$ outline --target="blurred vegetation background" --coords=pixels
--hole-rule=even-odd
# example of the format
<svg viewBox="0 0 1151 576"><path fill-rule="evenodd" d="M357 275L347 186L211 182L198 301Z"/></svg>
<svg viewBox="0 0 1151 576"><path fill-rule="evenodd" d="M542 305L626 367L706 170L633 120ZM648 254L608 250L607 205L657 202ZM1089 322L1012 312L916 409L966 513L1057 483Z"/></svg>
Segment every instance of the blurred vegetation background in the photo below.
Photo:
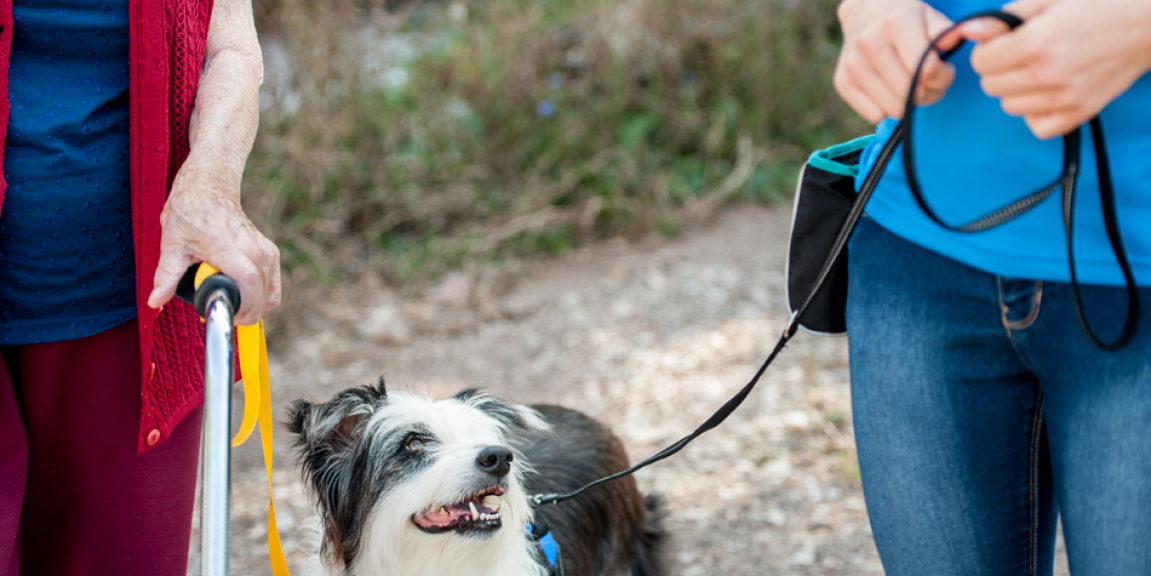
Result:
<svg viewBox="0 0 1151 576"><path fill-rule="evenodd" d="M791 195L796 171L811 150L864 133L869 129L838 100L830 81L840 41L834 0L481 0L449 2L426 0L255 0L256 18L265 52L266 79L261 99L261 127L245 178L245 204L250 215L281 247L289 274L332 280L370 271L396 282L428 280L456 267L494 264L520 256L562 252L596 239L619 236L673 235L731 201L777 202Z"/></svg>

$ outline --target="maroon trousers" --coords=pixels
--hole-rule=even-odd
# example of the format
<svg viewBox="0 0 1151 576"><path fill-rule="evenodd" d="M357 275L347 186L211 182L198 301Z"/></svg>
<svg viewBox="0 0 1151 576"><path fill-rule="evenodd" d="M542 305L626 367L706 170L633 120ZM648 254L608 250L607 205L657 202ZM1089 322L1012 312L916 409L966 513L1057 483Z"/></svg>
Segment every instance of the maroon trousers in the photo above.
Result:
<svg viewBox="0 0 1151 576"><path fill-rule="evenodd" d="M166 442L143 456L137 452L141 403L139 334L136 320L94 336L62 342L0 348L0 576L166 576L186 575L202 415L199 409L181 423Z"/></svg>

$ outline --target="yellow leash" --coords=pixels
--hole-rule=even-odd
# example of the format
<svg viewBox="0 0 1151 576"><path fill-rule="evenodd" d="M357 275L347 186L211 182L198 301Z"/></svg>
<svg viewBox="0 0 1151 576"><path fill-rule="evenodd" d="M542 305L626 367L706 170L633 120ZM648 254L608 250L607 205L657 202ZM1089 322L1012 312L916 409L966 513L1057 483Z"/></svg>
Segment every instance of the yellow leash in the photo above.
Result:
<svg viewBox="0 0 1151 576"><path fill-rule="evenodd" d="M263 323L261 319L257 324L237 327L239 357L244 386L244 413L241 426L231 444L237 447L246 441L258 420L269 489L268 537L269 554L273 576L290 576L279 535L272 488L273 450L273 423L266 343Z"/></svg>
<svg viewBox="0 0 1151 576"><path fill-rule="evenodd" d="M269 489L268 539L269 555L273 576L290 576L277 525L272 487L273 451L273 430L274 426L271 403L267 351L263 320L256 324L236 327L237 344L244 391L244 412L241 425L232 441L232 447L238 447L248 439L258 422ZM197 289L203 281L219 271L204 262L196 271L194 284Z"/></svg>

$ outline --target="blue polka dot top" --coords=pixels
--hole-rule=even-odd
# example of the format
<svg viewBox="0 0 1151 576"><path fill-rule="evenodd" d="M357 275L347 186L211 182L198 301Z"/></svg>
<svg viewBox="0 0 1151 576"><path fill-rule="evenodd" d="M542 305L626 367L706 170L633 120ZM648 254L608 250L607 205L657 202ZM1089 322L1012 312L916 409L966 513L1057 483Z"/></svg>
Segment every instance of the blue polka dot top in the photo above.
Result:
<svg viewBox="0 0 1151 576"><path fill-rule="evenodd" d="M5 142L4 169L8 187L0 217L0 346L69 340L91 335L129 321L136 316L129 156L129 29L127 0L55 2L17 0L13 2L14 26L9 78L10 118Z"/></svg>

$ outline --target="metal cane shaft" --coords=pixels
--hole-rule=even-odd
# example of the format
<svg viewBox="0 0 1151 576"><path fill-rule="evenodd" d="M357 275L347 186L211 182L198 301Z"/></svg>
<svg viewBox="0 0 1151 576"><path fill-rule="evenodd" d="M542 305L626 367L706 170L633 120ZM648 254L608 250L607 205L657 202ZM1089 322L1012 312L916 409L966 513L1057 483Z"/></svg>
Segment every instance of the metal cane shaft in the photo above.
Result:
<svg viewBox="0 0 1151 576"><path fill-rule="evenodd" d="M229 572L230 451L231 431L231 387L233 380L233 311L227 295L221 291L210 296L207 307L206 322L205 415L204 421L201 493L201 576L227 576Z"/></svg>

